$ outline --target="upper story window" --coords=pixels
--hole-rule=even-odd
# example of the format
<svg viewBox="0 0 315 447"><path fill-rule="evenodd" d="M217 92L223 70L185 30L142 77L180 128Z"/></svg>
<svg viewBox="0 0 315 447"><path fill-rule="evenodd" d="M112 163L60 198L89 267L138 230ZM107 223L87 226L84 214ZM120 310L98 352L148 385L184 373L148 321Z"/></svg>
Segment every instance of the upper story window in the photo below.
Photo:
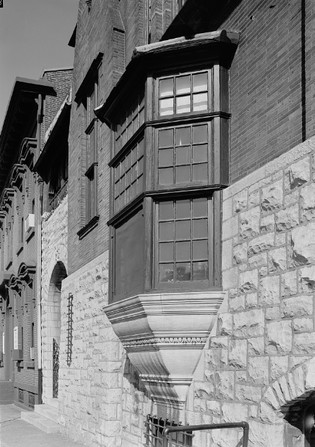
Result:
<svg viewBox="0 0 315 447"><path fill-rule="evenodd" d="M210 156L209 126L206 122L205 124L197 124L158 129L158 184L162 187L167 186L191 184L204 184L209 183L209 168L208 164Z"/></svg>
<svg viewBox="0 0 315 447"><path fill-rule="evenodd" d="M144 163L144 139L142 138L139 142L134 145L120 160L114 167L114 212L118 212L139 194L143 191Z"/></svg>
<svg viewBox="0 0 315 447"><path fill-rule="evenodd" d="M145 116L144 115L145 110L144 103L144 92L142 91L135 99L131 101L131 105L127 108L126 113L119 117L119 123L116 128L115 137L115 153L119 152L120 150L126 143L134 134L144 123Z"/></svg>
<svg viewBox="0 0 315 447"><path fill-rule="evenodd" d="M86 206L86 223L88 223L91 219L97 215L98 211L97 176L98 146L98 131L97 120L94 114L94 110L97 104L98 86L98 79L95 77L85 100L85 118L87 127L85 131L86 135L86 170L85 174L86 178L86 196L85 200Z"/></svg>
<svg viewBox="0 0 315 447"><path fill-rule="evenodd" d="M172 115L177 115L194 112L204 112L209 110L209 74L206 70L205 72L197 72L189 74L178 75L170 77L160 78L158 92L159 114L162 117Z"/></svg>

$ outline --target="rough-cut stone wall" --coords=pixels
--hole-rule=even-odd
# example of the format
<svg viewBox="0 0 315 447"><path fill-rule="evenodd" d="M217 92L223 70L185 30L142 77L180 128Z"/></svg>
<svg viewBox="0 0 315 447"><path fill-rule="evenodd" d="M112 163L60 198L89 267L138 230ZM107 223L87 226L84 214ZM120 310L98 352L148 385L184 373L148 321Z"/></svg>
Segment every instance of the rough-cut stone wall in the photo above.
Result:
<svg viewBox="0 0 315 447"><path fill-rule="evenodd" d="M147 407L148 400L139 386L137 375L125 357L124 351L120 342L113 331L111 325L102 309L108 302L108 252L106 252L65 279L62 286L61 321L60 363L59 382L59 421L63 427L63 431L73 438L94 446L134 446L143 445L144 425L145 416L148 412ZM68 295L73 294L73 308L72 359L69 367L67 361Z"/></svg>
<svg viewBox="0 0 315 447"><path fill-rule="evenodd" d="M66 274L67 270L68 260L67 250L68 232L67 228L68 220L68 198L66 197L53 212L44 216L42 223L42 274L41 278L42 282L41 286L42 292L42 359L43 381L43 401L46 402L52 397L52 376L53 338L58 338L60 330L60 294L53 292L56 291L55 282L58 282L59 278L53 278L53 273L58 265L62 265Z"/></svg>
<svg viewBox="0 0 315 447"><path fill-rule="evenodd" d="M315 390L314 358L315 338L314 317L315 249L315 138L313 137L226 189L223 194L223 287L228 293L228 297L221 307L216 328L204 353L204 375L200 381L196 380L193 386L193 413L189 413L192 422L220 422L247 420L250 425L250 446L261 447L291 445L286 438L287 423L283 419L284 406L291 403ZM231 432L227 435L216 430L213 434L213 447L236 445L237 435ZM303 446L303 436L297 433L295 446Z"/></svg>

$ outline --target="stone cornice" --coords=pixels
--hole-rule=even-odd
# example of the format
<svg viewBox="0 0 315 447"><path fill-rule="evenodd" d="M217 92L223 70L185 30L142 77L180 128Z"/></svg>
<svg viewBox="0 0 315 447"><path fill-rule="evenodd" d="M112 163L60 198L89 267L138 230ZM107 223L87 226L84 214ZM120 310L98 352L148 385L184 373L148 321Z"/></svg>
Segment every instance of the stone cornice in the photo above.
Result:
<svg viewBox="0 0 315 447"><path fill-rule="evenodd" d="M224 298L225 293L221 291L205 291L199 292L162 293L145 294L131 297L104 307L104 311L109 319L115 332L126 350L130 360L138 371L141 379L155 401L180 406L184 404L188 388L192 380L193 374L214 323L215 317Z"/></svg>

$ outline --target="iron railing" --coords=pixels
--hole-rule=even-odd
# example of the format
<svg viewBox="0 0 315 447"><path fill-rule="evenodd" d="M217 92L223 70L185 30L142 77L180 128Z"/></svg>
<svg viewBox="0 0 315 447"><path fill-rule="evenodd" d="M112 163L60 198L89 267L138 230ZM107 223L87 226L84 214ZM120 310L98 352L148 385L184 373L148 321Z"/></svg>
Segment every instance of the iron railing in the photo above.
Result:
<svg viewBox="0 0 315 447"><path fill-rule="evenodd" d="M197 425L175 426L170 426L163 429L163 447L176 447L186 445L192 445L191 440L194 431L208 430L219 429L228 429L243 428L243 438L242 447L248 447L249 427L248 423L243 421L244 422L232 423L209 424ZM189 438L190 440L188 444L183 444L183 436L185 433ZM179 434L182 436L177 440L177 436L173 436Z"/></svg>

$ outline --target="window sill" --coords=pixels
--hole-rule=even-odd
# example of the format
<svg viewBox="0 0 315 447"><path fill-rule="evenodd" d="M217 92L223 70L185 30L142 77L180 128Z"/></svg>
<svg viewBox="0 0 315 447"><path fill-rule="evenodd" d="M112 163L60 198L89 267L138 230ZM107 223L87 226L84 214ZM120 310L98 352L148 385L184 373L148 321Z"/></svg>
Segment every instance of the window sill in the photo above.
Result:
<svg viewBox="0 0 315 447"><path fill-rule="evenodd" d="M84 237L98 225L99 217L99 215L96 215L82 228L77 232L78 237L79 235L79 240L83 239Z"/></svg>

